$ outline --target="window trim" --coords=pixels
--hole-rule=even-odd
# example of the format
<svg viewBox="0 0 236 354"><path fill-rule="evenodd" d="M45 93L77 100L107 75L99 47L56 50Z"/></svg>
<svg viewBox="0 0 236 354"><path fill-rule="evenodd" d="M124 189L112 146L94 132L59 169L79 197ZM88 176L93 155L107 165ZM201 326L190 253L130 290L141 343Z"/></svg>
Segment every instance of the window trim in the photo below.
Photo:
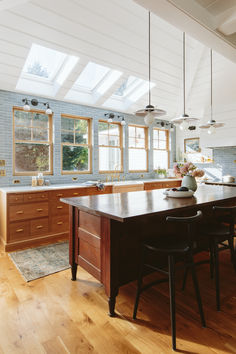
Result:
<svg viewBox="0 0 236 354"><path fill-rule="evenodd" d="M148 127L143 125L133 124L128 124L128 171L129 173L133 173L148 172L149 161L148 146ZM144 170L130 170L129 165L129 150L132 149L136 149L145 150L146 152L146 169ZM129 132L129 127L132 126L136 128L144 128L145 136L145 147L143 148L129 147L129 137L130 139Z"/></svg>
<svg viewBox="0 0 236 354"><path fill-rule="evenodd" d="M105 120L99 120L98 122L98 126L100 122L105 123L109 124L107 125L113 124L117 124L119 128L120 136L120 144L119 146L101 145L99 143L99 129L98 132L98 164L99 174L110 173L123 173L124 169L123 162L123 131L122 126L120 122L112 122L110 123ZM100 147L115 148L116 148L120 149L121 157L121 162L120 166L121 166L120 170L101 170L99 169L100 153L99 154Z"/></svg>
<svg viewBox="0 0 236 354"><path fill-rule="evenodd" d="M169 135L170 137L169 131L168 129L164 129L156 128L157 127L153 128L153 133L154 131L154 130L161 131L165 131L166 135L166 149L164 149L154 148L154 133L153 136L153 152L154 150L157 151L166 151L168 156L168 162L167 160L168 170L170 167L170 156L169 139ZM154 165L154 153L153 155L153 167ZM159 136L159 133L158 134Z"/></svg>
<svg viewBox="0 0 236 354"><path fill-rule="evenodd" d="M75 119L80 120L87 120L88 124L88 144L81 144L63 143L61 140L61 175L83 174L91 174L92 172L92 118L90 117L79 116L75 115L67 114L63 113L62 115L61 113L61 118ZM89 151L89 169L86 171L64 171L63 168L63 149L62 147L66 145L67 146L84 146L88 147ZM60 134L62 133L62 129L60 129Z"/></svg>
<svg viewBox="0 0 236 354"><path fill-rule="evenodd" d="M13 106L12 113L13 111L13 176L37 176L40 171L36 171L18 172L15 171L15 149L16 141L22 142L26 142L27 144L27 141L23 141L16 139L15 138L15 111L24 111L23 107L21 107ZM50 158L49 165L49 171L46 172L44 171L41 172L45 175L53 175L53 126L52 122L53 118L53 113L51 114L47 114L49 118L49 129L48 127L49 133L49 138L48 143L43 142L45 141L39 142L40 144L49 145L49 160ZM31 109L31 110L27 112L37 113L46 114L44 110ZM32 144L35 141L31 141Z"/></svg>

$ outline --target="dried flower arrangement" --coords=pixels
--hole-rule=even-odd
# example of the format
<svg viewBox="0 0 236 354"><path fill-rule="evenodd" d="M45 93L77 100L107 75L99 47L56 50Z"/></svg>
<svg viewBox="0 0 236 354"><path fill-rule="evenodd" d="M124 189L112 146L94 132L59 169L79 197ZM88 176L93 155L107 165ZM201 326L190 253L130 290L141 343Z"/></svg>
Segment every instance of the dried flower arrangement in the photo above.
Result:
<svg viewBox="0 0 236 354"><path fill-rule="evenodd" d="M198 169L192 162L188 162L186 163L176 163L173 168L174 172L177 177L189 176L196 177L200 177L204 176L204 171L200 169Z"/></svg>

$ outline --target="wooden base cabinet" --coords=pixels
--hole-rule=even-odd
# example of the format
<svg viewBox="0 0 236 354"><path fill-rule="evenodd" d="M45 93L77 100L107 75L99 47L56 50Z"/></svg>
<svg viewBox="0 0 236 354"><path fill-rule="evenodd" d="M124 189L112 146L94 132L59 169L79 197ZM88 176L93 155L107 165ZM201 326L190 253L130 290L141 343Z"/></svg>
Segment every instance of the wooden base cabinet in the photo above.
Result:
<svg viewBox="0 0 236 354"><path fill-rule="evenodd" d="M12 251L25 248L34 247L42 244L55 242L61 240L66 240L69 236L69 206L59 200L62 198L91 195L128 192L142 190L148 190L160 188L167 188L181 185L179 181L171 181L169 182L150 182L142 184L134 184L107 186L102 190L98 190L97 187L89 187L52 190L33 192L5 193L0 191L0 203L1 207L0 220L0 238L6 251ZM95 237L85 235L81 230L82 238L82 251L86 254L88 248L88 244L92 242L98 241L99 233L94 233ZM99 241L94 246L94 254L97 254L99 247ZM98 275L98 263L93 270ZM81 262L86 262L82 255Z"/></svg>

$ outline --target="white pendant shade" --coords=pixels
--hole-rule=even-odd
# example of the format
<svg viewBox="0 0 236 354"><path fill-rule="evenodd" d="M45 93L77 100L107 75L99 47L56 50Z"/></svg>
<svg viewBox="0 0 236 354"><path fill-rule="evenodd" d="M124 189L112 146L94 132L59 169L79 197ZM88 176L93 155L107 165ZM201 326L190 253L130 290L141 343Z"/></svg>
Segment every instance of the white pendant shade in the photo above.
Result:
<svg viewBox="0 0 236 354"><path fill-rule="evenodd" d="M188 117L190 116L186 114L185 110L186 102L186 97L185 99L186 93L186 88L185 90L186 84L185 80L186 72L186 51L185 36L185 32L183 32L183 114L181 117L175 118L171 120L174 124L181 124L180 129L183 130L188 128L185 128L188 124L189 123L198 121L199 119L195 117ZM183 123L186 122L186 124Z"/></svg>
<svg viewBox="0 0 236 354"><path fill-rule="evenodd" d="M153 124L155 117L159 117L164 115L167 113L164 110L156 108L152 105L151 104L151 55L150 36L150 10L148 13L148 41L149 49L148 47L149 55L149 68L148 66L149 74L149 89L148 94L149 102L147 106L143 109L141 109L135 112L135 115L145 117L144 120L147 125Z"/></svg>
<svg viewBox="0 0 236 354"><path fill-rule="evenodd" d="M216 122L213 118L213 76L212 71L213 73L212 66L212 48L210 51L210 61L211 79L211 101L210 105L211 113L211 117L210 121L209 121L205 124L200 125L199 128L204 129L208 129L208 134L210 134L210 135L214 133L216 128L219 128L224 126L225 124L220 122Z"/></svg>

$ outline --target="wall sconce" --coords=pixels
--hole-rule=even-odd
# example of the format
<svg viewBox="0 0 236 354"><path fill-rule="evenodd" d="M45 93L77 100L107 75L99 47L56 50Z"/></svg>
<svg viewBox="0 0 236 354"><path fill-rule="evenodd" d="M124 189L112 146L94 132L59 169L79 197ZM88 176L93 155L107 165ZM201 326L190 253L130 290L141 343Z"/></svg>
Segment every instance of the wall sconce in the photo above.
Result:
<svg viewBox="0 0 236 354"><path fill-rule="evenodd" d="M45 113L49 115L53 113L52 109L50 107L48 102L41 102L36 99L33 99L30 101L26 98L24 98L23 100L22 98L22 102L24 103L23 109L26 111L30 111L31 108L29 102L31 103L32 106L38 106L38 104L42 104L46 107L45 109Z"/></svg>
<svg viewBox="0 0 236 354"><path fill-rule="evenodd" d="M108 117L108 123L112 123L114 118L117 117L119 119L121 119L121 125L123 126L127 125L126 124L124 117L124 116L113 114L115 113L105 113L104 116L107 117Z"/></svg>
<svg viewBox="0 0 236 354"><path fill-rule="evenodd" d="M163 121L155 123L160 126L162 127L160 128L165 128L169 129L170 126L170 131L173 132L174 132L174 124L170 122L166 121Z"/></svg>

